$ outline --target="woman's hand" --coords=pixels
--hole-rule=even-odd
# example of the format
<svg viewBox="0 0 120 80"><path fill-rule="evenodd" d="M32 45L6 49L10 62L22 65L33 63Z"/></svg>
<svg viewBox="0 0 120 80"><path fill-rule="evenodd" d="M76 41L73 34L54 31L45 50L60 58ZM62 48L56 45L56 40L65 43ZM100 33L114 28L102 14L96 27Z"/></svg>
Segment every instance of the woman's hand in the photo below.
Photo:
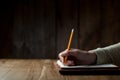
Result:
<svg viewBox="0 0 120 80"><path fill-rule="evenodd" d="M64 61L64 57L67 56L67 63L66 61L65 65L70 65L68 66L75 65L88 65L95 64L96 60L96 56L95 52L91 51L87 51L76 49L69 49L71 50L66 50L61 52L60 54L59 52L59 58L61 61L62 63Z"/></svg>

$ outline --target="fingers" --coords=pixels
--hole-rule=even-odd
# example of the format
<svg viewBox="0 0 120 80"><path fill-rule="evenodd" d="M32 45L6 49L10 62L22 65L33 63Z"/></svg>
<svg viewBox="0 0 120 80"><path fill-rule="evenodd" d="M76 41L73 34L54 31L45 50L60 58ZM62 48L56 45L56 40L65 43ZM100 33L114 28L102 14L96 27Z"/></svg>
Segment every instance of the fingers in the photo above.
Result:
<svg viewBox="0 0 120 80"><path fill-rule="evenodd" d="M71 49L69 50L65 50L60 53L59 54L58 56L61 62L63 63L64 62L64 58L65 56L69 57L70 55L76 51L78 50L76 49ZM68 63L69 65L69 62ZM71 62L70 63L71 65Z"/></svg>
<svg viewBox="0 0 120 80"><path fill-rule="evenodd" d="M78 49L71 49L69 50L65 50L60 53L59 54L58 56L61 62L64 63L64 59L66 55L67 57L67 63L66 61L65 65L75 65L74 62L76 56L79 56L77 55L76 55L78 51Z"/></svg>
<svg viewBox="0 0 120 80"><path fill-rule="evenodd" d="M68 55L68 50L64 50L63 52L59 53L59 55L58 56L62 63L63 61L64 63L64 57Z"/></svg>
<svg viewBox="0 0 120 80"><path fill-rule="evenodd" d="M66 60L68 61L63 65L72 66L74 66L74 64L75 66L74 61L70 60Z"/></svg>

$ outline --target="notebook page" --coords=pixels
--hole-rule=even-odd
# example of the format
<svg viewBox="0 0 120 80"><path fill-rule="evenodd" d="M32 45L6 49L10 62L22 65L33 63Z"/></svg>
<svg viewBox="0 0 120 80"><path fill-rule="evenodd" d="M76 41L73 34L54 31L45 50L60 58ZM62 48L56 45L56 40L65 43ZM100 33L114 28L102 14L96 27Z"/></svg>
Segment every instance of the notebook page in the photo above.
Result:
<svg viewBox="0 0 120 80"><path fill-rule="evenodd" d="M107 64L95 65L83 65L71 66L66 66L59 60L57 60L57 64L62 68L109 68L107 67L112 68L114 68L117 67L115 68L119 67L113 64Z"/></svg>

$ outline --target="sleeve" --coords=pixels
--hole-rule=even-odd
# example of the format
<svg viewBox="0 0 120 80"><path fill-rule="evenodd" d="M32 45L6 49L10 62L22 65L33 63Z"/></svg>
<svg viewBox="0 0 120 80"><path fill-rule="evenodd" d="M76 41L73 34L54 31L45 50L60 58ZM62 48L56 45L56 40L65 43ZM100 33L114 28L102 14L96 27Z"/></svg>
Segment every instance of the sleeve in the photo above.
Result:
<svg viewBox="0 0 120 80"><path fill-rule="evenodd" d="M105 47L101 48L96 48L98 49L92 50L96 53L97 57L96 64L102 64L107 63L111 63L115 64L120 65L120 43L116 43L116 44Z"/></svg>

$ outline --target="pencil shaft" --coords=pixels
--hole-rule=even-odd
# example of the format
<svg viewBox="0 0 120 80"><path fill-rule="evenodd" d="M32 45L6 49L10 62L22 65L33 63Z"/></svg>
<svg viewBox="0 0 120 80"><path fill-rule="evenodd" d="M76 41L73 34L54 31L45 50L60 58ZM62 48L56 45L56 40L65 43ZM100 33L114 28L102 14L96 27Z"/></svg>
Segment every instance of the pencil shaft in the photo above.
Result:
<svg viewBox="0 0 120 80"><path fill-rule="evenodd" d="M68 44L67 50L69 50L71 45L73 35L74 31L74 29L72 29L71 33ZM64 59L64 63L68 62L67 61L67 55Z"/></svg>
<svg viewBox="0 0 120 80"><path fill-rule="evenodd" d="M70 48L72 39L74 31L73 29L72 29L69 41L67 49L68 51Z"/></svg>

